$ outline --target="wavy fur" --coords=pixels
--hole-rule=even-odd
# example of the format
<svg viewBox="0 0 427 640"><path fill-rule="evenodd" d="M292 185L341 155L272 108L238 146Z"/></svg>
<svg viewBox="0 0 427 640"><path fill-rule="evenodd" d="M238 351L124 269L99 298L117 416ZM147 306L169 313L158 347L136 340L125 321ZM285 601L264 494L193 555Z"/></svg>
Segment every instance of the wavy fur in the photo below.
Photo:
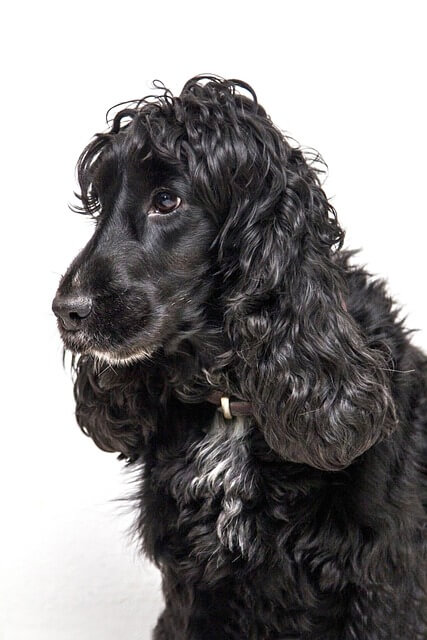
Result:
<svg viewBox="0 0 427 640"><path fill-rule="evenodd" d="M81 429L103 450L115 451L141 471L137 527L146 552L162 570L166 607L153 635L157 639L345 640L426 639L425 456L427 362L413 346L382 283L371 280L364 270L351 265L350 254L342 250L344 234L320 183L320 157L311 158L273 125L249 84L202 75L188 81L178 97L167 91L127 105L115 115L108 131L95 137L78 160L80 211L96 218L94 237L70 266L59 287L58 297L91 296L92 312L71 331L58 322L66 347L80 354L75 367L76 416ZM212 389L252 402L253 416L228 424L206 400ZM149 215L152 194L166 188L180 196L180 208L163 216Z"/></svg>

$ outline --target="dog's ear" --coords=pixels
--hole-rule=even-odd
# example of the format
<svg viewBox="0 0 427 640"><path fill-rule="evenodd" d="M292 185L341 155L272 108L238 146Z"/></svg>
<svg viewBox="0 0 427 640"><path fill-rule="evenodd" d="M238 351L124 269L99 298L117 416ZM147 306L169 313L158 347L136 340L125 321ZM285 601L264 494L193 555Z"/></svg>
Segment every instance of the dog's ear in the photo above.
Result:
<svg viewBox="0 0 427 640"><path fill-rule="evenodd" d="M131 376L125 366L114 371L106 366L95 365L94 359L90 356L81 356L74 367L75 374L74 393L76 404L76 419L82 431L91 438L100 449L109 452L118 452L121 458L125 458L131 461L138 458L144 445L144 437L151 431L155 417L149 406L148 395L142 387L143 375Z"/></svg>
<svg viewBox="0 0 427 640"><path fill-rule="evenodd" d="M307 161L301 150L290 145L261 109L244 102L236 109L234 130L226 129L227 140L221 152L233 145L233 151L221 171L221 180L229 185L227 216L218 237L219 268L224 286L225 329L231 342L234 359L231 369L237 382L236 392L253 404L256 419L269 445L285 459L328 470L337 470L347 466L370 447L393 430L396 420L390 392L385 349L370 344L346 308L345 272L334 255L342 245L343 235L335 214L321 187L317 172ZM211 166L222 165L211 158Z"/></svg>

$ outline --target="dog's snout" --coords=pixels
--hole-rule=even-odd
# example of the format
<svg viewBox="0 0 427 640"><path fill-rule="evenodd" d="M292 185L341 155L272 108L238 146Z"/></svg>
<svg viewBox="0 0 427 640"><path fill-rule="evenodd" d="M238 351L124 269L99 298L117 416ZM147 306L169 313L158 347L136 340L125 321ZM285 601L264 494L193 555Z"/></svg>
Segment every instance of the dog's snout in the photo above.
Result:
<svg viewBox="0 0 427 640"><path fill-rule="evenodd" d="M83 320L88 317L92 309L92 298L85 296L66 295L57 294L52 303L52 309L54 313L61 321L65 329L71 330L75 330L79 329Z"/></svg>

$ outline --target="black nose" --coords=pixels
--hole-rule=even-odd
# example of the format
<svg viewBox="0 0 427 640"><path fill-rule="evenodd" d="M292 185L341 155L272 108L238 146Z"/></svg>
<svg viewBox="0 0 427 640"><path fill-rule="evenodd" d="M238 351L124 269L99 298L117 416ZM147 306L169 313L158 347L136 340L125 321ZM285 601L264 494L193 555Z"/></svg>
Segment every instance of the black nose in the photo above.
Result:
<svg viewBox="0 0 427 640"><path fill-rule="evenodd" d="M73 295L67 296L57 294L52 303L52 309L54 313L61 321L65 329L71 330L75 330L79 329L84 319L88 317L92 309L92 301L90 297Z"/></svg>

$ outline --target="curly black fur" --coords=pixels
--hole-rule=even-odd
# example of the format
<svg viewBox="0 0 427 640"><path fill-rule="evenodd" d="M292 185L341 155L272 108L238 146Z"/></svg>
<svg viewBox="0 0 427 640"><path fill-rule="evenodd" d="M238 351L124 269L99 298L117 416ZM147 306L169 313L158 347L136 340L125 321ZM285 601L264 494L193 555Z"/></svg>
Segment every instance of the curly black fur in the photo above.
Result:
<svg viewBox="0 0 427 640"><path fill-rule="evenodd" d="M55 306L65 347L80 355L76 364L75 393L78 423L102 450L118 452L141 472L138 529L146 553L161 568L166 607L153 634L157 640L245 639L255 640L378 640L426 638L426 481L427 359L412 344L383 285L350 263L350 253L342 251L343 232L322 189L316 164L274 126L249 86L239 81L199 76L188 81L177 98L168 91L128 105L115 116L107 133L97 135L79 158L80 210L96 218L96 232L61 280ZM228 421L206 400L212 390L252 402L253 416ZM175 209L162 213L152 207L157 194L165 192L178 203ZM91 313L76 312L69 302L89 299Z"/></svg>

